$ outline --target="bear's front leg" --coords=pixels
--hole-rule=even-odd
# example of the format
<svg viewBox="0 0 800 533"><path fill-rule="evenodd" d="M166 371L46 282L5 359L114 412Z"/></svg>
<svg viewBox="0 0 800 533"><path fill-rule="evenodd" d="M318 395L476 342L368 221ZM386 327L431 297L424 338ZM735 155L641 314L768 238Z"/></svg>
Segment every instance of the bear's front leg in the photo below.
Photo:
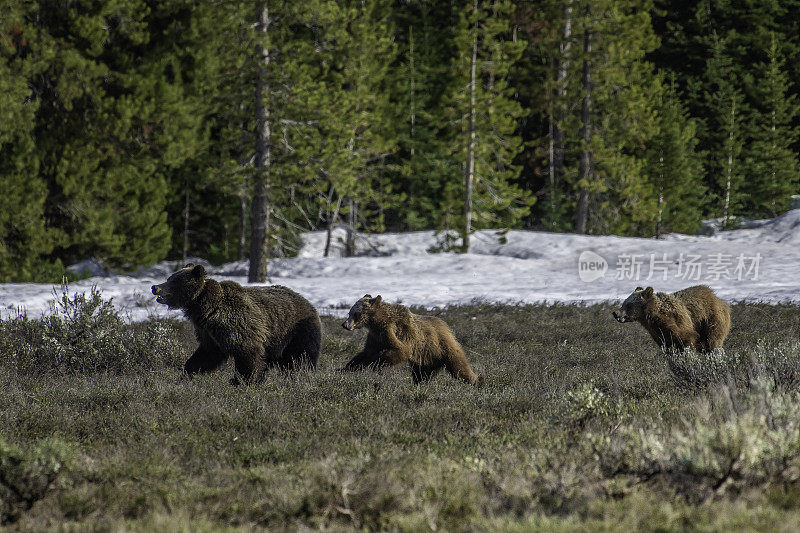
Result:
<svg viewBox="0 0 800 533"><path fill-rule="evenodd" d="M220 367L226 358L224 354L221 350L209 347L201 344L195 351L191 357L187 360L184 366L184 371L187 375L191 376L198 373L207 373L215 370Z"/></svg>
<svg viewBox="0 0 800 533"><path fill-rule="evenodd" d="M380 359L387 365L394 366L405 362L410 360L410 354L407 353L406 350L397 348L390 348L382 351L380 355Z"/></svg>
<svg viewBox="0 0 800 533"><path fill-rule="evenodd" d="M237 349L233 355L235 364L235 375L233 382L237 384L242 383L249 385L259 379L265 368L264 355L265 351L263 346L252 346L250 347L244 347Z"/></svg>
<svg viewBox="0 0 800 533"><path fill-rule="evenodd" d="M345 365L339 371L355 371L367 368L375 370L387 364L382 359L380 353L362 351L355 356Z"/></svg>

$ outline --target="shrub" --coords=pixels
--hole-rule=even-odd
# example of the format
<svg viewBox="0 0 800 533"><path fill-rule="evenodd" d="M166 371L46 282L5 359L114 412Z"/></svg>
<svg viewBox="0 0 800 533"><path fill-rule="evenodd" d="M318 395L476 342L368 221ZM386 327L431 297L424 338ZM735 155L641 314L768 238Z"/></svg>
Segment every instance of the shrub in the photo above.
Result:
<svg viewBox="0 0 800 533"><path fill-rule="evenodd" d="M736 362L733 356L729 355L724 349L718 349L706 354L690 350L682 352L673 350L665 352L668 366L677 385L689 388L704 388L712 384L725 382L736 374Z"/></svg>
<svg viewBox="0 0 800 533"><path fill-rule="evenodd" d="M30 319L26 314L0 322L0 364L9 369L28 374L52 373L63 374L77 374L97 372L117 372L152 369L166 366L179 367L183 350L176 343L175 326L166 321L153 320L141 325L125 324L109 300L104 300L99 290L92 288L89 294L81 293L70 296L65 286L51 314L40 319Z"/></svg>
<svg viewBox="0 0 800 533"><path fill-rule="evenodd" d="M691 350L683 352L671 351L666 353L667 363L676 384L689 388L704 388L716 384L729 383L744 387L761 380L767 380L777 387L795 388L800 382L800 343L793 341L777 343L772 345L759 341L753 349L737 355L721 348L705 355Z"/></svg>
<svg viewBox="0 0 800 533"><path fill-rule="evenodd" d="M596 418L609 416L612 412L612 406L606 394L595 386L593 382L587 382L575 388L574 390L567 392L566 397L567 402L566 411L566 417L570 424L579 427L583 427L591 420Z"/></svg>
<svg viewBox="0 0 800 533"><path fill-rule="evenodd" d="M607 477L623 474L636 475L639 479L664 478L688 497L706 498L730 490L772 484L792 484L800 481L800 393L775 390L767 381L759 381L746 393L723 386L707 397L700 398L691 407L682 424L670 427L654 422L648 425L639 423L622 426L615 435L590 435L602 470Z"/></svg>
<svg viewBox="0 0 800 533"><path fill-rule="evenodd" d="M0 525L15 521L36 502L42 499L58 485L58 480L72 452L67 446L56 440L46 440L28 448L20 448L12 445L0 438Z"/></svg>

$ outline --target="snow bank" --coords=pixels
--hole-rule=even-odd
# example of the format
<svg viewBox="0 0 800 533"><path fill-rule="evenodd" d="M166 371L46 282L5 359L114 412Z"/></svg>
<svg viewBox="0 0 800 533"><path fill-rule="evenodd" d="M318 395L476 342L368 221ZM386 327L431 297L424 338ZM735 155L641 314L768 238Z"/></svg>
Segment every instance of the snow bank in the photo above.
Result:
<svg viewBox="0 0 800 533"><path fill-rule="evenodd" d="M335 232L330 257L324 259L325 232L313 232L303 235L304 244L297 258L272 260L269 267L271 283L289 286L307 297L324 314L342 314L363 293L381 294L385 300L430 307L487 302L513 304L567 302L591 303L622 299L638 285L653 285L657 290L670 291L705 282L728 301L800 302L800 208L773 219L750 222L746 228L705 236L669 235L660 240L606 236L584 236L543 232L509 231L503 238L495 231L477 231L469 254L431 253L440 243L433 231L359 236L357 241L358 257L342 258L342 232ZM88 291L95 284L129 320L141 320L157 316L179 316L154 302L149 286L162 281L178 266L175 262L163 262L130 275L102 274L70 285L70 292ZM5 317L24 310L32 317L47 311L55 299L54 286L43 284L0 284L0 316ZM246 283L247 265L245 261L207 268L213 277Z"/></svg>

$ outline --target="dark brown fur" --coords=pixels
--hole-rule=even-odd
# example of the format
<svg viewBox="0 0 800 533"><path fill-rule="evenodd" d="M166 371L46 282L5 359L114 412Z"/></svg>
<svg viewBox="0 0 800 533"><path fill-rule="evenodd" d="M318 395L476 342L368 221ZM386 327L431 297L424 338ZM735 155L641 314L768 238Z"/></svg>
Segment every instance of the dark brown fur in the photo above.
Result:
<svg viewBox="0 0 800 533"><path fill-rule="evenodd" d="M687 288L672 294L664 293L654 293L652 287L638 288L625 301L619 311L613 313L618 322L637 321L642 324L659 346L668 349L676 349L680 351L690 348L701 353L709 352L721 346L729 333L731 323L729 306L715 295L709 287L702 285Z"/></svg>
<svg viewBox="0 0 800 533"><path fill-rule="evenodd" d="M198 348L185 364L186 374L209 372L218 368L229 356L234 358L237 379L248 383L261 378L267 366L276 366L288 370L304 367L315 368L321 343L321 324L316 310L305 298L284 286L244 287L232 281L219 282L206 278L203 266L188 265L171 276L165 283L152 286L152 293L158 296L157 301L175 309L182 309L186 317L193 323L199 344Z"/></svg>
<svg viewBox="0 0 800 533"><path fill-rule="evenodd" d="M364 348L341 369L351 371L367 367L374 369L409 362L413 381L416 385L433 377L441 368L445 368L453 377L474 385L482 385L483 379L472 370L460 345L445 322L435 317L422 316L412 313L404 306L385 303L380 296L373 298L367 294L351 308L348 319L341 325L350 331L363 326L369 330Z"/></svg>

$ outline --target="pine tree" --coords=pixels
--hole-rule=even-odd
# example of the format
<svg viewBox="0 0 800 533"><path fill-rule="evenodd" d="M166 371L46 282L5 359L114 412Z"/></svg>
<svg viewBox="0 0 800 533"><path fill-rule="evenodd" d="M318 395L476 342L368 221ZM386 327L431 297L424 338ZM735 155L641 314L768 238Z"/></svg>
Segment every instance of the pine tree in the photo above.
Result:
<svg viewBox="0 0 800 533"><path fill-rule="evenodd" d="M0 181L3 185L3 193L0 197L0 282L27 281L50 278L54 281L61 272L60 265L45 259L57 241L58 234L45 226L44 209L47 193L44 181L39 176L39 160L35 145L33 128L37 104L26 81L43 65L29 52L35 35L31 27L25 23L27 12L14 3L0 2L0 9L5 15L0 25Z"/></svg>
<svg viewBox="0 0 800 533"><path fill-rule="evenodd" d="M549 107L548 120L550 124L549 135L550 148L549 153L549 208L547 214L547 226L553 229L560 229L564 227L564 202L561 190L564 177L564 163L566 144L565 128L566 124L567 110L567 77L570 71L572 55L572 38L573 19L575 15L572 0L560 0L562 15L559 28L563 28L558 37L558 53L553 61L553 69L555 73L554 88L551 92L552 102Z"/></svg>
<svg viewBox="0 0 800 533"><path fill-rule="evenodd" d="M763 108L764 91L763 84L765 70L753 66L770 64L767 55L773 36L780 46L789 79L797 79L800 54L800 0L757 2L734 0L702 0L698 2L682 0L656 0L657 8L654 12L654 26L662 41L662 46L651 54L656 65L674 75L691 116L698 119L699 148L713 157L721 144L717 130L719 110L712 108L708 98L710 81L707 74L710 59L719 40L725 43L725 54L730 60L731 76L740 92L742 116L741 145L740 161L759 161L762 145L754 140L764 135L759 126L751 127L750 122L763 122L761 115L768 112ZM757 197L743 197L739 215L767 216L768 211L758 207ZM707 166L706 184L712 197L724 196L718 184L719 169L712 165ZM748 173L743 192L752 193L756 191L748 184L755 178L752 165L746 162L740 171ZM723 199L718 202L708 202L705 216L720 217ZM792 126L800 126L800 121L795 116Z"/></svg>
<svg viewBox="0 0 800 533"><path fill-rule="evenodd" d="M755 127L753 131L753 141L747 163L749 178L745 185L749 200L748 212L757 217L774 217L786 211L790 206L792 194L797 192L797 187L800 180L800 169L797 154L792 148L798 140L798 128L795 123L800 107L795 94L791 94L784 61L774 33L767 54L768 61L757 66L760 77L760 112L755 115Z"/></svg>
<svg viewBox="0 0 800 533"><path fill-rule="evenodd" d="M104 1L87 4L39 4L31 6L33 34L30 55L47 63L41 71L28 79L38 106L34 130L36 150L41 162L38 172L49 190L44 214L49 225L66 235L52 253L69 261L92 256L115 267L154 262L164 256L170 246L170 230L165 212L172 173L197 153L202 145L202 114L198 113L200 99L188 89L194 70L186 67L202 59L202 51L175 45L193 39L193 28L184 24L189 2L160 3L131 0L124 2Z"/></svg>
<svg viewBox="0 0 800 533"><path fill-rule="evenodd" d="M710 162L708 171L713 180L719 200L717 210L723 229L729 228L740 211L743 200L742 184L744 179L742 153L744 142L746 137L742 130L748 113L732 64L731 58L726 54L726 42L714 35L712 53L708 61L706 72L706 89L704 93L710 115L708 123L708 136L715 142L709 147Z"/></svg>
<svg viewBox="0 0 800 533"><path fill-rule="evenodd" d="M247 142L243 133L252 116L252 95L244 95L242 87L252 87L252 83L244 79L245 58L252 55L252 46L245 47L245 40L250 34L250 20L243 14L245 6L233 1L222 4L187 2L162 2L151 8L151 24L162 29L164 49L158 52L161 57L176 56L183 85L183 98L190 103L202 127L195 129L196 135L189 139L194 147L185 161L167 175L170 188L167 209L169 225L173 228L170 256L183 258L189 255L198 255L214 262L222 262L244 257L249 239L241 236L248 230L249 207L245 207L245 225L241 224L242 202L250 203L249 177L240 164ZM252 10L247 6L248 15Z"/></svg>
<svg viewBox="0 0 800 533"><path fill-rule="evenodd" d="M694 233L698 230L702 216L702 200L704 194L702 162L697 151L696 125L679 99L674 82L669 82L659 93L656 103L656 109L658 113L658 132L649 142L647 148L647 162L644 170L652 185L656 211L652 233L657 237L668 232Z"/></svg>
<svg viewBox="0 0 800 533"><path fill-rule="evenodd" d="M397 65L389 75L391 82L388 87L390 101L395 102L394 115L391 119L395 127L398 150L386 160L393 183L397 202L402 202L402 208L389 213L389 222L398 229L415 230L426 228L454 227L453 211L442 208L442 199L452 191L447 190L450 184L464 179L459 163L451 160L452 127L445 119L448 96L456 82L456 72L450 68L455 53L455 32L459 19L459 4L416 0L395 3L392 9L398 60Z"/></svg>
<svg viewBox="0 0 800 533"><path fill-rule="evenodd" d="M385 207L386 189L381 177L385 172L384 159L395 151L396 141L393 137L389 111L390 106L387 88L388 67L394 59L394 51L384 2L380 0L360 1L330 5L330 18L321 31L330 51L320 59L332 65L311 90L315 94L318 152L309 155L318 162L323 179L320 183L328 231L328 250L330 246L331 229L340 215L346 216L345 255L355 254L355 233L361 227L380 227L382 221L376 220L377 226L370 226L369 219L374 219L373 212Z"/></svg>
<svg viewBox="0 0 800 533"><path fill-rule="evenodd" d="M508 85L508 72L524 48L524 43L516 42L507 35L510 15L515 7L508 1L474 1L464 6L456 38L458 53L454 61L453 71L461 75L453 86L454 91L450 96L450 117L454 126L452 159L462 161L462 174L448 184L441 210L458 220L463 252L469 251L469 236L474 228L511 227L527 215L534 198L513 183L520 171L513 161L522 148L522 141L515 133L517 120L526 113L513 97L513 88ZM463 203L463 210L456 207L459 197Z"/></svg>
<svg viewBox="0 0 800 533"><path fill-rule="evenodd" d="M515 88L515 98L529 112L517 122L517 133L522 139L525 147L515 160L521 167L520 177L516 182L522 189L530 191L538 199L524 223L525 227L536 227L553 231L563 231L571 227L570 215L572 191L567 189L565 178L565 163L568 157L566 127L572 108L569 91L569 79L572 69L573 30L575 17L574 0L550 0L542 2L517 2L517 8L511 19L512 29L527 46L510 73L509 84Z"/></svg>
<svg viewBox="0 0 800 533"><path fill-rule="evenodd" d="M644 199L650 197L642 171L646 159L641 149L657 130L652 102L658 89L652 65L646 61L646 54L658 44L653 34L648 13L649 0L634 3L617 0L606 0L602 2L576 2L574 8L577 14L573 33L580 44L573 43L573 67L569 73L567 95L575 112L565 124L567 135L567 151L566 180L573 188L575 227L578 232L638 234L644 221L653 219L652 206Z"/></svg>

